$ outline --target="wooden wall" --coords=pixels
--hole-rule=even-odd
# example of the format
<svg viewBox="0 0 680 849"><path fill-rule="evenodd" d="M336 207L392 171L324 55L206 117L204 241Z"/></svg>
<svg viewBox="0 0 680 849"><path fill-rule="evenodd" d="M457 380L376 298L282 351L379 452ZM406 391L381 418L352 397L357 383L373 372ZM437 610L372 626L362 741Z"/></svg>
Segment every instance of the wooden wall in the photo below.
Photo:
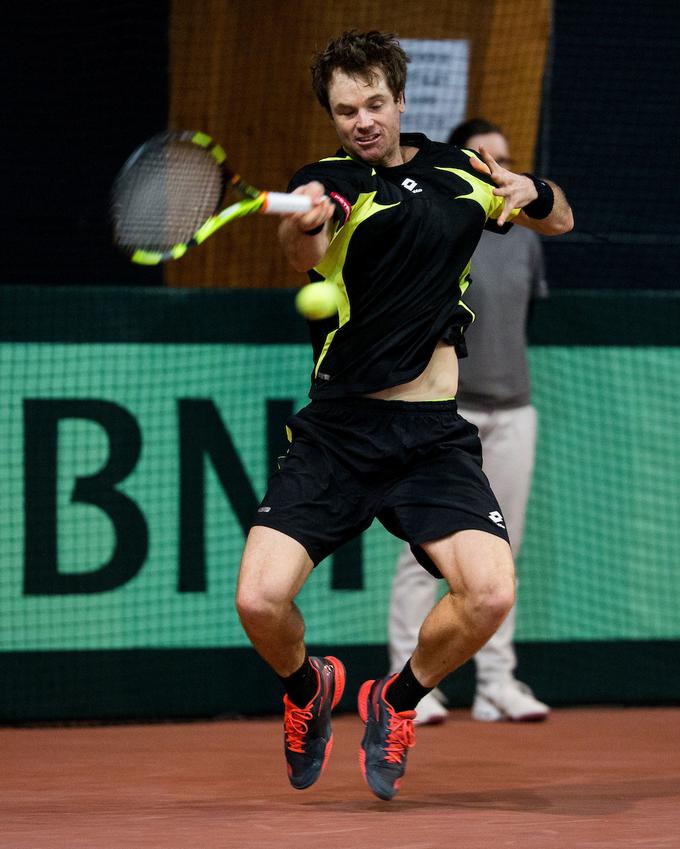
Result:
<svg viewBox="0 0 680 849"><path fill-rule="evenodd" d="M266 189L285 190L289 178L301 165L333 152L338 147L331 123L311 92L309 68L312 55L338 33L348 28L388 30L403 38L466 38L472 47L467 116L479 115L501 124L507 133L518 170L531 170L538 123L542 81L550 24L550 0L353 0L288 0L173 0L170 27L171 82L170 127L203 130L221 141L232 161L249 181ZM178 287L292 287L304 280L287 266L276 241L276 220L264 217L234 222L182 259L165 267L166 284Z"/></svg>

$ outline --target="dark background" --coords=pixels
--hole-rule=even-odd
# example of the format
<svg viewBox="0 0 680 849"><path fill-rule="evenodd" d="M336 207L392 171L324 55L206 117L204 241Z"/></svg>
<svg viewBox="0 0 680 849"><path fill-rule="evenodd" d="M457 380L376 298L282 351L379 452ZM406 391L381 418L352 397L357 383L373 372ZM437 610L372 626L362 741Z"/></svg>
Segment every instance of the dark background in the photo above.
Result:
<svg viewBox="0 0 680 849"><path fill-rule="evenodd" d="M557 240L544 240L550 282L553 287L586 288L677 289L680 258L680 226L675 198L680 172L680 4L656 1L648 3L607 1L595 3L556 0L554 7L552 66L547 77L542 113L542 129L537 152L541 171L554 178L566 190L575 212L576 227L572 233Z"/></svg>
<svg viewBox="0 0 680 849"><path fill-rule="evenodd" d="M112 248L107 206L110 187L120 165L140 141L167 125L168 83L168 30L169 0L146 0L139 2L66 0L61 3L23 4L25 8L11 13L3 25L5 80L7 85L10 149L1 166L5 201L0 205L4 246L0 283L6 284L73 285L151 285L162 283L161 270L135 267Z"/></svg>
<svg viewBox="0 0 680 849"><path fill-rule="evenodd" d="M36 4L5 15L2 56L8 142L1 165L4 190L0 212L4 245L0 284L75 285L162 285L161 270L134 267L111 248L107 206L108 191L117 170L139 141L166 126L169 84L168 29L170 0L104 3L69 0L59 4ZM634 2L555 0L552 42L537 150L537 170L563 185L575 211L576 231L557 240L546 240L548 277L553 288L676 289L680 253L677 196L680 173L680 4L666 1Z"/></svg>

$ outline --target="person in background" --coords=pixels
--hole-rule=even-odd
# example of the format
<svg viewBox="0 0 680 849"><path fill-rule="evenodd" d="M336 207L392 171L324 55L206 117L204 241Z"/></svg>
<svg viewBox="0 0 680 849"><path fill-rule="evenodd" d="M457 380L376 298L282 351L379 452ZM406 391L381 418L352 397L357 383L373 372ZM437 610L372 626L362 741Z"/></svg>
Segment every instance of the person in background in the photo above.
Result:
<svg viewBox="0 0 680 849"><path fill-rule="evenodd" d="M526 326L531 300L548 295L540 239L532 230L514 226L504 236L485 231L472 257L471 274L472 284L466 294L466 302L477 317L466 333L469 356L461 361L457 397L460 415L478 427L483 453L483 468L502 509L515 559L520 551L533 468L537 425L536 411L530 401L530 383L527 355ZM514 606L501 626L475 656L476 688L471 717L484 721L510 720L534 721L546 719L550 708L536 698L528 686L514 678L517 662L514 646L515 610ZM434 606L438 593L438 583L417 561L407 545L398 560L393 582L389 615L389 651L391 672L400 672L416 646L421 623ZM469 119L454 129L447 140L460 148L477 151L483 146L501 166L512 168L508 142L500 127L481 118ZM446 719L445 695L436 687L417 704L415 724L434 724Z"/></svg>

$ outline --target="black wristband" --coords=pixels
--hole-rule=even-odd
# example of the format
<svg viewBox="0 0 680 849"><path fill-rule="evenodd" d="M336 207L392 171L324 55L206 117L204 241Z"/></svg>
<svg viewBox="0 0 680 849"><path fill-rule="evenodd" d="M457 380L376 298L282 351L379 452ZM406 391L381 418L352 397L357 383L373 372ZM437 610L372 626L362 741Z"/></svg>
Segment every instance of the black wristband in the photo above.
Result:
<svg viewBox="0 0 680 849"><path fill-rule="evenodd" d="M304 235L314 236L320 233L323 229L325 225L325 221L323 223L312 229L307 231L302 231Z"/></svg>
<svg viewBox="0 0 680 849"><path fill-rule="evenodd" d="M526 215L534 219L544 219L552 212L554 204L554 193L552 187L546 182L529 173L522 174L533 181L538 197L522 209Z"/></svg>

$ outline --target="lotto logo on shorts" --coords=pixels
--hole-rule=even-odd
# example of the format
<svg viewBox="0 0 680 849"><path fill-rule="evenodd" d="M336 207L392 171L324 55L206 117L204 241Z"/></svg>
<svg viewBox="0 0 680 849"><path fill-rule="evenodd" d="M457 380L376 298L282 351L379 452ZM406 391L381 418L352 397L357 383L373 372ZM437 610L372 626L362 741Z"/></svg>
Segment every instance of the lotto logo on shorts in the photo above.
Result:
<svg viewBox="0 0 680 849"><path fill-rule="evenodd" d="M488 518L501 528L505 529L504 519L500 512L496 511L492 511L488 513Z"/></svg>

